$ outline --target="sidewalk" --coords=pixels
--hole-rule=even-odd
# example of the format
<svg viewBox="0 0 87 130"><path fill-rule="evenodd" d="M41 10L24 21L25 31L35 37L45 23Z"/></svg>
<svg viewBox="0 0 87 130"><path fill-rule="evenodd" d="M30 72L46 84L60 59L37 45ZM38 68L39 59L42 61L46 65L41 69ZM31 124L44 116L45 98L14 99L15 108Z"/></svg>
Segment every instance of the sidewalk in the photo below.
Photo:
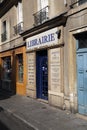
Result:
<svg viewBox="0 0 87 130"><path fill-rule="evenodd" d="M41 102L35 99L34 99L24 96L15 95L4 99L2 99L0 101L0 107L1 107L7 111L9 112L16 117L20 119L24 122L30 126L31 126L36 130L75 130L87 130L87 120L79 119L75 114L71 114L71 113L67 111L63 111L57 108L50 106L47 104Z"/></svg>

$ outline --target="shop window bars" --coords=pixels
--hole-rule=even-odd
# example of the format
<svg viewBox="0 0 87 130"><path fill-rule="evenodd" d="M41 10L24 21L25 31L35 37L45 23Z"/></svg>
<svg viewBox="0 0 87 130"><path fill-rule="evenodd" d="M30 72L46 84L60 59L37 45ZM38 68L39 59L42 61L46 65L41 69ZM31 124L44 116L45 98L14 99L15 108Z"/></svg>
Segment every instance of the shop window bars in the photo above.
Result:
<svg viewBox="0 0 87 130"><path fill-rule="evenodd" d="M49 19L48 14L48 12L49 6L46 6L46 7L42 9L34 14L33 13L34 19L34 26L35 26L39 25L43 23Z"/></svg>
<svg viewBox="0 0 87 130"><path fill-rule="evenodd" d="M15 35L19 34L23 32L23 22L22 22L18 23L18 24L14 26L14 33Z"/></svg>
<svg viewBox="0 0 87 130"><path fill-rule="evenodd" d="M3 42L7 40L7 32L6 31L2 33L1 36L1 42Z"/></svg>

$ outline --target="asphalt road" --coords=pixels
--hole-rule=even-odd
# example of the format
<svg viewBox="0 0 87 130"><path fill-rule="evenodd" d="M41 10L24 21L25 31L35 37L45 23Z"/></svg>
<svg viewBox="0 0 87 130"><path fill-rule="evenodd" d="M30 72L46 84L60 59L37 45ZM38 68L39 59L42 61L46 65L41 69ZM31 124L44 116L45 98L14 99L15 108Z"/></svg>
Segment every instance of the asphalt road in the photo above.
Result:
<svg viewBox="0 0 87 130"><path fill-rule="evenodd" d="M32 127L26 124L22 121L18 119L11 114L3 110L4 109L0 107L0 130L34 130Z"/></svg>

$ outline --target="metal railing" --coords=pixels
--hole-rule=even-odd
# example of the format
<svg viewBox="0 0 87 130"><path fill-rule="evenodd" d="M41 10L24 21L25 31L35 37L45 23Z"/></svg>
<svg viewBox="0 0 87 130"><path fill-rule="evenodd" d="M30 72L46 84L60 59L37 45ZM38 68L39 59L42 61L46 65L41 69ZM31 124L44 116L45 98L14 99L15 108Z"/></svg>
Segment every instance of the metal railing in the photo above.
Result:
<svg viewBox="0 0 87 130"><path fill-rule="evenodd" d="M48 13L48 9L49 9L47 5L46 7L42 9L34 14L33 13L34 17L34 26L35 26L39 25L43 23L49 19Z"/></svg>
<svg viewBox="0 0 87 130"><path fill-rule="evenodd" d="M1 34L1 42L3 42L7 40L7 35L6 30L5 32Z"/></svg>
<svg viewBox="0 0 87 130"><path fill-rule="evenodd" d="M14 34L16 35L21 33L22 31L23 33L23 22L20 22L20 23L14 26Z"/></svg>

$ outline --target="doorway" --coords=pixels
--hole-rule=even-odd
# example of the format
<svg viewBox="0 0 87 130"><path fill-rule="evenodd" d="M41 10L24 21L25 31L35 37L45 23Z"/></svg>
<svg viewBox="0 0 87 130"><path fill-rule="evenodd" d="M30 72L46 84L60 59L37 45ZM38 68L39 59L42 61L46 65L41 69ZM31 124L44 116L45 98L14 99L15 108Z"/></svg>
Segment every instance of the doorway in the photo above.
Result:
<svg viewBox="0 0 87 130"><path fill-rule="evenodd" d="M87 32L80 34L77 36L78 40L77 39L78 43L76 44L78 44L77 51L77 79L78 93L78 111L80 114L87 115Z"/></svg>
<svg viewBox="0 0 87 130"><path fill-rule="evenodd" d="M44 51L38 51L36 54L36 79L37 93L37 98L39 98L47 100L48 98L48 63L47 50L42 50Z"/></svg>

